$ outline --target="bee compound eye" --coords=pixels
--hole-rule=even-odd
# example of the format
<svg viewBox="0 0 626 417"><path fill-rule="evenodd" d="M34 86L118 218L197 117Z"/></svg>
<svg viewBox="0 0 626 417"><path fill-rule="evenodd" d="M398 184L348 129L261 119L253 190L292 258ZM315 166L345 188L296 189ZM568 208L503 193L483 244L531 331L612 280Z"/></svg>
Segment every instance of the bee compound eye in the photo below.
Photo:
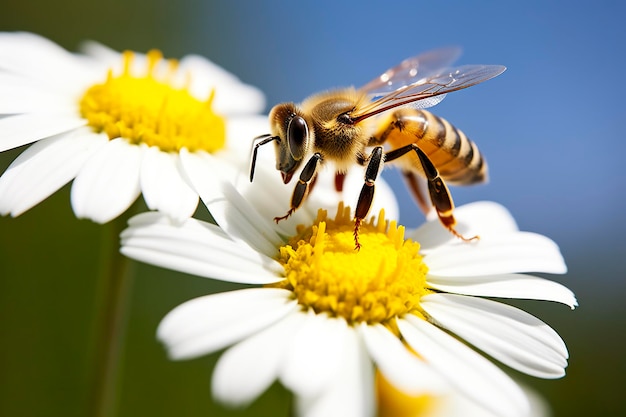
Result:
<svg viewBox="0 0 626 417"><path fill-rule="evenodd" d="M306 122L303 117L296 115L290 121L287 128L287 138L290 151L295 160L303 159L306 149L306 143L308 136L308 127Z"/></svg>

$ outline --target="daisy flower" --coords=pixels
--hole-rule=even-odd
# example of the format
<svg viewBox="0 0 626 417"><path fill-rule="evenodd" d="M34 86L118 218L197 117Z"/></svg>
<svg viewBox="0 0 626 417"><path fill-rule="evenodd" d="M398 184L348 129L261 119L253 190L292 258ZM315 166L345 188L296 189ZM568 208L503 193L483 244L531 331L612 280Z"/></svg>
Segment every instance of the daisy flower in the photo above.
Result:
<svg viewBox="0 0 626 417"><path fill-rule="evenodd" d="M227 170L237 154L248 155L249 140L266 129L266 118L252 115L264 109L264 97L258 89L242 83L235 77L202 57L190 55L179 60L165 60L159 51L152 51L145 55L132 52L118 53L94 42L85 44L85 54L72 54L46 39L32 33L0 33L0 151L31 144L9 167L0 179L0 214L16 216L33 207L72 180L71 203L77 217L105 223L121 214L142 194L149 209L161 211L179 221L192 215L197 207L198 194L193 188L187 166L192 163L220 163L219 159L228 161L221 171Z"/></svg>
<svg viewBox="0 0 626 417"><path fill-rule="evenodd" d="M460 233L481 236L479 242L461 243L434 220L408 233L394 221L386 221L383 210L360 228L361 251L354 251L353 220L349 210L340 205L334 218L321 209L315 218L307 218L305 209L299 220L279 227L270 220L285 207L275 187L252 187L239 193L233 186L223 183L222 199L202 199L221 227L192 219L176 226L159 213L145 213L132 218L122 236L122 254L155 265L206 277L250 285L254 287L200 297L178 306L163 319L157 333L172 359L189 359L230 347L220 358L213 373L213 396L226 405L243 406L253 401L277 379L295 394L296 414L303 416L371 416L375 413L374 372L379 371L396 389L411 395L435 395L452 390L497 416L527 416L528 398L504 372L468 344L516 370L542 378L563 377L568 355L564 342L550 326L520 309L482 297L515 298L555 301L573 307L577 304L573 293L560 284L524 273L565 273L566 267L557 245L545 236L519 231L508 211L494 203L477 203L457 208ZM252 205L248 200L249 190L264 194L264 202Z"/></svg>

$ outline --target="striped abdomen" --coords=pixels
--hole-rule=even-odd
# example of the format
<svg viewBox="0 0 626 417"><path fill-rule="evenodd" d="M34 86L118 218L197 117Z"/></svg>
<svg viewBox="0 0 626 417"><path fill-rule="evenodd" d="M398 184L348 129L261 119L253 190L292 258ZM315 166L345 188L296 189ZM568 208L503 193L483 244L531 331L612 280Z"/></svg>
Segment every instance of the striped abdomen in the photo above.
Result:
<svg viewBox="0 0 626 417"><path fill-rule="evenodd" d="M467 185L487 181L487 164L474 142L444 119L436 116L427 111L409 108L395 110L380 127L374 139L375 142L386 142L394 149L413 143L426 153L439 172L440 176L450 185ZM392 162L405 170L422 172L421 165L416 155L411 152Z"/></svg>

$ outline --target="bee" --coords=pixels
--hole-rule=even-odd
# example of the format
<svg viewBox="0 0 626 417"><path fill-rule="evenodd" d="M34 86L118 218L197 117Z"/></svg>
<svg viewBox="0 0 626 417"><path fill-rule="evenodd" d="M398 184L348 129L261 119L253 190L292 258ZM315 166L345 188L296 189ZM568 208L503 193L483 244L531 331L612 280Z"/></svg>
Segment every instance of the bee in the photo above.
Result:
<svg viewBox="0 0 626 417"><path fill-rule="evenodd" d="M392 163L400 168L419 207L427 214L433 207L442 225L461 240L470 241L479 237L465 237L456 230L456 221L453 214L454 204L447 185L467 185L487 181L487 163L474 142L447 121L423 109L436 105L444 99L446 94L472 86L497 76L507 68L499 65L475 65L451 66L461 52L458 48L445 48L424 53L407 59L360 88L351 87L314 94L298 105L292 102L277 104L269 113L270 133L254 138L249 180L253 181L258 148L272 141L275 145L276 169L281 173L284 184L288 184L297 170L304 164L293 192L288 213L274 219L277 223L288 217L303 203L311 189L320 166L326 162L333 162L336 169L335 185L338 191L342 191L345 172L356 164L365 168L364 182L355 209L354 241L356 251L360 248L358 235L360 226L370 210L374 194L376 180L385 163ZM424 179L427 185L430 205L424 196Z"/></svg>

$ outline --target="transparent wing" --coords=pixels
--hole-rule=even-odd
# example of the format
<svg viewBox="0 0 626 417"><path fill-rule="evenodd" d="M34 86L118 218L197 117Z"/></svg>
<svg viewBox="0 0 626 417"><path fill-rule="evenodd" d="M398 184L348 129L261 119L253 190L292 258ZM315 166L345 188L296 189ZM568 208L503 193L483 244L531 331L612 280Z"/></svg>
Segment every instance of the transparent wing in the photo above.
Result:
<svg viewBox="0 0 626 417"><path fill-rule="evenodd" d="M376 97L376 93L365 92L375 97L372 102L360 107L349 115L355 123L364 119L396 107L408 105L417 108L428 108L438 103L444 98L445 94L469 87L490 79L502 73L506 68L500 65L465 65L457 67L445 69L440 68L436 71L431 71L428 75L408 84L400 85L400 81L396 83L396 89L384 95ZM405 80L405 76L396 80Z"/></svg>
<svg viewBox="0 0 626 417"><path fill-rule="evenodd" d="M457 47L447 47L429 51L413 57L406 59L396 66L389 69L379 76L360 88L360 90L365 92L372 97L385 95L399 88L439 73L444 69L450 67L457 59L461 54L461 49Z"/></svg>

